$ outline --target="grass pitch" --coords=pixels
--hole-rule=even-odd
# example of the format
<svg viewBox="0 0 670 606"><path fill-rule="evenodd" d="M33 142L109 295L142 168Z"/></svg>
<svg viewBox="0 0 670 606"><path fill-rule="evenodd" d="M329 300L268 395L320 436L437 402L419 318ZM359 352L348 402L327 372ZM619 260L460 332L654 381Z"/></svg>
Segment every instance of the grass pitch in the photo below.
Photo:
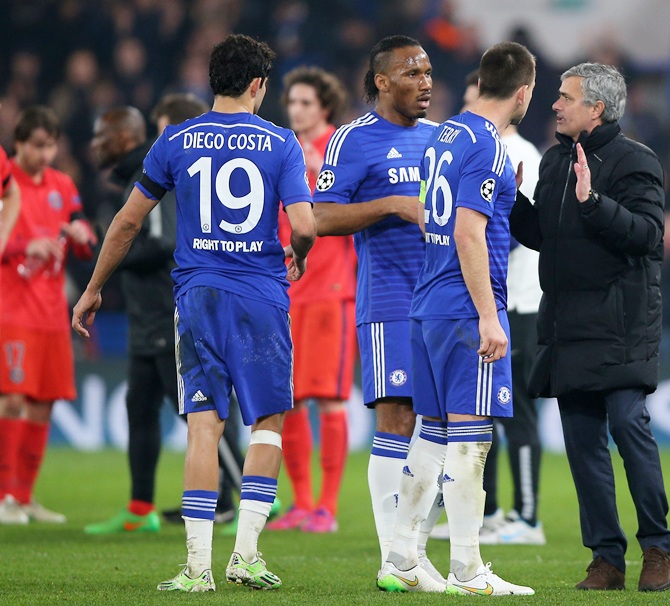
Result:
<svg viewBox="0 0 670 606"><path fill-rule="evenodd" d="M159 534L89 537L82 532L84 525L111 517L126 504L129 483L125 454L114 451L87 453L64 449L50 449L35 494L45 506L67 514L68 524L59 526L32 523L25 527L0 527L0 604L13 606L66 605L236 604L324 605L443 604L484 598L418 594L387 594L376 590L375 579L380 560L367 489L367 453L356 453L349 457L340 503L340 532L330 535L310 535L299 532L264 532L259 545L270 568L283 579L281 590L264 592L225 584L222 577L235 540L220 536L216 526L213 556L217 593L204 594L167 594L156 592L156 583L175 575L186 558L183 526L165 525ZM642 556L634 536L636 529L635 515L618 455L614 451L621 521L630 539L626 592L578 592L573 586L584 577L591 553L581 545L576 498L565 457L548 454L543 458L540 514L548 541L547 546L482 546L483 561L493 561L493 570L509 581L534 587L536 596L493 598L497 603L576 606L584 604L668 605L670 593L642 594L636 591ZM178 506L181 495L182 453L164 452L160 463L156 501L158 509ZM431 540L428 555L445 576L449 565L449 542ZM506 459L501 455L500 506L510 508L511 491ZM279 495L285 505L291 501L287 477L280 476ZM670 475L670 450L662 453L666 480Z"/></svg>

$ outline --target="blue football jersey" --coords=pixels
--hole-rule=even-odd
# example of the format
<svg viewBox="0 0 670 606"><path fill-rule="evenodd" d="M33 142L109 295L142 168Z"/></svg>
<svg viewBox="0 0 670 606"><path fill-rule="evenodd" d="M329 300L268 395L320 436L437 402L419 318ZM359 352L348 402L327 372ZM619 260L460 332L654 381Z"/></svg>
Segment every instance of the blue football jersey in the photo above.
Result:
<svg viewBox="0 0 670 606"><path fill-rule="evenodd" d="M362 203L393 195L418 196L420 185L419 167L427 140L437 124L421 119L415 127L404 127L390 123L373 111L338 129L330 139L314 194L314 202L325 202L345 204ZM353 235L358 259L358 274L356 304L357 324L387 321L407 320L412 294L424 256L424 244L419 227L396 216L391 216Z"/></svg>
<svg viewBox="0 0 670 606"><path fill-rule="evenodd" d="M248 113L227 114L213 111L175 126L168 126L150 150L144 162L144 172L149 179L165 190L175 189L177 206L177 243L175 253L176 268L172 273L175 284L175 297L192 286L211 286L288 309L289 304L283 248L278 237L278 216L280 199L285 206L298 202L311 201L303 153L293 132ZM155 197L138 182L138 186L149 197Z"/></svg>
<svg viewBox="0 0 670 606"><path fill-rule="evenodd" d="M426 255L412 300L411 317L419 319L445 318L450 319L479 317L465 283L453 238L456 208L463 207L475 210L488 217L486 232L492 287L498 310L505 309L507 296L506 283L508 259L510 246L509 217L516 195L515 173L495 125L484 118L467 111L448 120L438 127L428 142L421 167L421 178L426 182L425 201Z"/></svg>

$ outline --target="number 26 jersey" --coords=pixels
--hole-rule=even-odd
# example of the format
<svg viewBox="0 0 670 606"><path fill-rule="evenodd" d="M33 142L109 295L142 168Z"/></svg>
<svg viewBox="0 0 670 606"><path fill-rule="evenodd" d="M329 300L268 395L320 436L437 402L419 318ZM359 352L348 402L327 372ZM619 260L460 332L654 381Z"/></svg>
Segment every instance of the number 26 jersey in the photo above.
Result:
<svg viewBox="0 0 670 606"><path fill-rule="evenodd" d="M177 126L168 126L149 151L144 163L144 177L136 184L149 198L161 197L142 184L146 178L163 190L175 190L177 206L177 244L175 254L176 268L172 273L175 284L175 297L193 286L211 286L288 309L289 303L283 248L278 237L278 216L280 199L284 206L299 202L311 202L303 153L293 132L248 113L229 114L211 111Z"/></svg>

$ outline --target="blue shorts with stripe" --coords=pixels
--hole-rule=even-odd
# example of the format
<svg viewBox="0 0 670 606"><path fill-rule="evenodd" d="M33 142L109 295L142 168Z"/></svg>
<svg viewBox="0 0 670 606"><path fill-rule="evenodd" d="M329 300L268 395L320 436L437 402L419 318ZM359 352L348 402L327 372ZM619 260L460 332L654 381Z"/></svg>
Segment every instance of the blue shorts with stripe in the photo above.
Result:
<svg viewBox="0 0 670 606"><path fill-rule="evenodd" d="M293 397L292 375L293 353L288 313L275 306L215 288L198 286L187 290L176 300L175 319L177 372L180 413L216 410L221 420L228 417L229 397L234 386L245 426L251 425L259 418L292 409Z"/></svg>
<svg viewBox="0 0 670 606"><path fill-rule="evenodd" d="M450 320L444 319L422 320L411 319L412 378L414 387L413 393L414 411L425 416L447 419L447 413L499 417L512 417L513 413L511 369L511 343L505 357L493 363L484 363L482 357L477 354L480 344L478 318ZM498 317L509 339L509 327L506 311L498 311Z"/></svg>
<svg viewBox="0 0 670 606"><path fill-rule="evenodd" d="M384 399L412 398L411 356L409 344L410 340L409 321L393 321L361 324L357 328L358 340L360 353L362 382L364 402L366 406L373 407L376 401Z"/></svg>

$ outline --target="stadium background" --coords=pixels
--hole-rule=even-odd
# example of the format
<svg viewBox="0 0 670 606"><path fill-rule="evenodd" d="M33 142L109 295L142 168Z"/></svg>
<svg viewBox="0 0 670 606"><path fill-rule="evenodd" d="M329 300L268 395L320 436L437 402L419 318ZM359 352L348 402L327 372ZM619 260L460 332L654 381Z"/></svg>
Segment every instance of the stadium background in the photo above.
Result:
<svg viewBox="0 0 670 606"><path fill-rule="evenodd" d="M667 0L460 0L100 0L3 0L0 24L0 143L11 152L12 132L19 110L34 103L53 106L63 121L64 131L56 166L72 176L79 187L87 214L104 230L117 208L119 192L107 186L107 175L94 169L88 147L95 118L108 108L125 104L137 106L147 117L156 100L166 92L190 91L210 102L207 67L211 47L229 32L247 33L267 41L279 54L261 115L283 125L288 124L279 102L282 75L297 65L316 64L335 72L345 83L351 96L345 122L365 111L360 89L370 47L382 36L400 33L418 38L430 54L435 78L429 118L440 122L459 110L465 75L477 66L482 50L499 40L512 39L525 43L538 57L538 78L533 103L519 131L544 151L553 141L553 104L562 70L585 59L616 65L624 72L629 88L628 105L623 122L624 132L653 148L662 160L667 176L670 160L670 38L667 34ZM79 398L74 402L60 402L55 408L51 441L89 450L109 446L124 447L127 437L124 402L125 384L125 306L115 279L104 291L104 305L90 343L75 339ZM670 445L670 271L665 271L666 329L662 360L663 383L649 401L656 436L661 444ZM360 391L355 391L351 407L352 449L367 447L372 430L372 415L359 406ZM554 402L544 402L541 410L543 443L551 450L561 450L560 424ZM164 413L166 444L179 449L185 445L184 427L166 407ZM71 263L68 268L69 298L75 301L91 270L91 265Z"/></svg>

